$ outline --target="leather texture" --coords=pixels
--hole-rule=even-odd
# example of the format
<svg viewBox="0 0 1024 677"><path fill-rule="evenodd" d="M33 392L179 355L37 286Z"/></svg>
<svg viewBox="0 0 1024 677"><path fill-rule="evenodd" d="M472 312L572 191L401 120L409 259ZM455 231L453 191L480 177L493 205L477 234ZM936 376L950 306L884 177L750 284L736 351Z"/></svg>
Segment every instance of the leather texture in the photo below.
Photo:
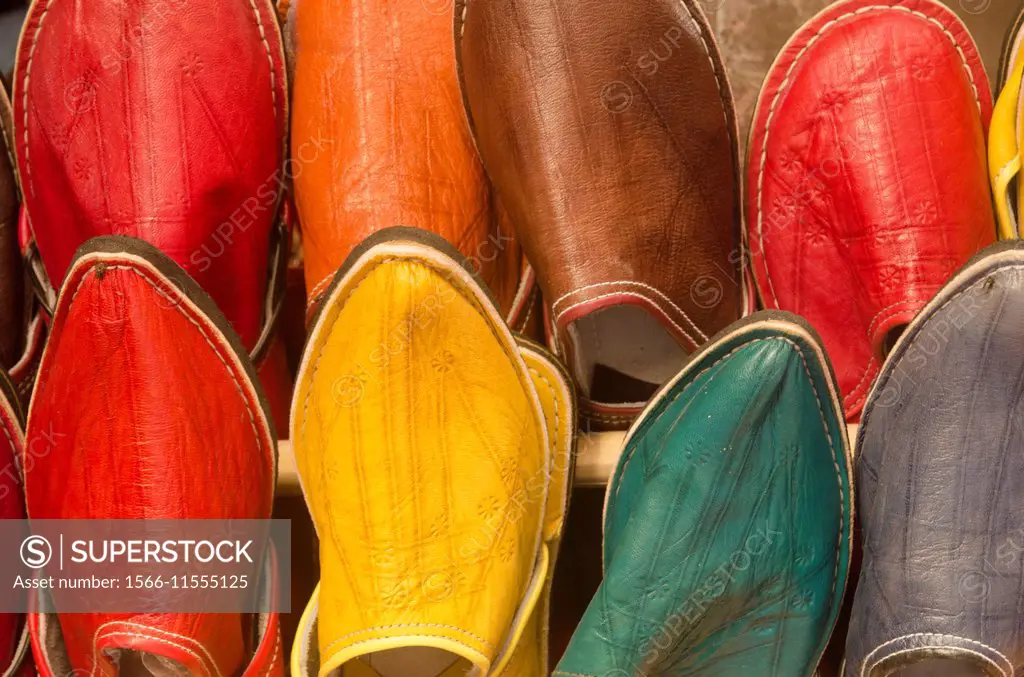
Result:
<svg viewBox="0 0 1024 677"><path fill-rule="evenodd" d="M14 100L17 164L24 191L25 218L50 283L59 287L76 249L95 235L127 235L146 240L179 264L214 298L249 351L255 348L270 314L268 273L284 176L288 112L288 91L281 34L273 5L267 0L202 3L191 0L99 0L84 6L71 0L46 0L33 4L23 28L15 69ZM276 372L267 377L268 385L290 380ZM283 361L267 367L280 373Z"/></svg>
<svg viewBox="0 0 1024 677"><path fill-rule="evenodd" d="M742 314L745 300L739 272L743 257L739 211L739 177L735 115L728 81L710 28L698 4L691 0L643 0L625 3L614 0L537 2L533 0L471 0L456 5L456 35L463 89L476 141L488 172L536 271L551 317L553 346L570 366L578 384L585 415L606 427L626 427L661 381L656 379L641 397L621 387L598 388L584 366L590 347L611 342L607 326L591 331L586 322L625 307L658 328L675 347L664 379L677 371L686 355ZM622 348L638 361L641 348ZM646 357L647 364L632 365L641 371L656 358Z"/></svg>
<svg viewBox="0 0 1024 677"><path fill-rule="evenodd" d="M950 677L963 674L1012 677L1024 660L1024 636L1020 625L1024 565L1024 542L1019 519L1019 488L1024 480L1024 460L1019 452L1024 439L1018 411L1024 364L1018 345L1024 323L1024 246L1019 241L992 246L972 261L917 315L886 361L866 407L858 443L857 476L864 559L854 603L846 650L848 676L878 677L931 660L929 677Z"/></svg>
<svg viewBox="0 0 1024 677"><path fill-rule="evenodd" d="M604 578L556 670L555 677L690 676L812 677L840 611L850 561L852 512L851 461L838 391L820 340L801 320L785 313L758 313L726 330L702 351L657 395L626 436L623 451L607 491L604 519Z"/></svg>
<svg viewBox="0 0 1024 677"><path fill-rule="evenodd" d="M423 230L395 228L378 232L354 252L329 287L310 334L293 404L292 437L300 479L320 540L321 585L306 609L292 656L292 674L388 677L436 677L478 669L480 675L533 676L547 674L546 635L553 563L564 522L572 471L575 409L572 389L563 370L537 345L513 337L473 269L450 244ZM392 654L406 651L406 662L396 667Z"/></svg>
<svg viewBox="0 0 1024 677"><path fill-rule="evenodd" d="M111 236L90 240L73 262L59 297L29 416L28 437L48 440L48 452L25 477L28 514L31 519L270 519L274 491L277 438L253 368L240 341L208 295L171 260L139 239ZM191 675L284 674L277 631L267 631L258 647L249 638L254 619L237 614L93 614L64 614L55 619L32 614L33 650L42 674L63 674L78 669L94 675L117 675L115 655L127 649L175 661ZM63 639L55 649L51 637L58 627ZM276 616L261 625L276 629Z"/></svg>
<svg viewBox="0 0 1024 677"><path fill-rule="evenodd" d="M23 406L28 406L46 340L47 332L44 316L40 312L36 311L27 326L23 350L15 363L10 369L9 374Z"/></svg>
<svg viewBox="0 0 1024 677"><path fill-rule="evenodd" d="M965 261L996 238L986 166L986 132L992 111L990 85L973 40L956 14L934 0L848 0L833 4L807 23L786 45L766 78L755 112L748 154L747 219L753 271L764 307L790 311L806 317L821 333L836 370L849 421L856 421L891 340Z"/></svg>
<svg viewBox="0 0 1024 677"><path fill-rule="evenodd" d="M289 19L294 46L294 76L291 145L296 204L303 232L306 278L312 312L336 273L356 246L370 234L397 224L433 231L455 244L482 276L506 314L510 311L520 277L520 247L494 201L468 130L456 76L451 31L452 2L443 0L387 0L370 6L354 0L303 0L291 3Z"/></svg>
<svg viewBox="0 0 1024 677"><path fill-rule="evenodd" d="M25 519L25 504L22 486L22 466L18 463L24 455L27 446L24 434L24 418L15 387L5 372L0 368L0 519ZM28 658L28 630L24 614L0 614L0 675L7 677L18 674L32 663ZM30 453L40 454L46 451L37 444L33 444Z"/></svg>
<svg viewBox="0 0 1024 677"><path fill-rule="evenodd" d="M1018 211L1024 186L1018 178L1021 168L1021 152L1018 138L1024 130L1024 113L1021 109L1021 85L1024 78L1024 53L1021 49L1024 33L1024 8L1007 35L1000 71L1000 91L994 108L989 137L989 172L994 196L1000 239L1020 238Z"/></svg>
<svg viewBox="0 0 1024 677"><path fill-rule="evenodd" d="M9 369L17 363L25 342L27 302L25 281L18 241L18 195L9 140L10 129L5 122L12 119L11 103L4 86L0 82L0 128L2 132L3 146L0 150L0 368Z"/></svg>

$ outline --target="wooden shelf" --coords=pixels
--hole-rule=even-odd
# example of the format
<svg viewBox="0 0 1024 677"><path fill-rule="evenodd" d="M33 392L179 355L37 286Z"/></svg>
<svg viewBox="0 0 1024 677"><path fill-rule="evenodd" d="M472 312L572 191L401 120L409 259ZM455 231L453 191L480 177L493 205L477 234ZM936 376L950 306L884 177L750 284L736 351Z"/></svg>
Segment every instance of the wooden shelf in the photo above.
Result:
<svg viewBox="0 0 1024 677"><path fill-rule="evenodd" d="M605 433L582 435L578 441L575 483L576 487L601 487L605 485L617 462L625 432ZM280 440L277 495L292 496L301 494L293 451L289 440ZM858 424L852 424L848 426L850 443L855 444L858 428Z"/></svg>

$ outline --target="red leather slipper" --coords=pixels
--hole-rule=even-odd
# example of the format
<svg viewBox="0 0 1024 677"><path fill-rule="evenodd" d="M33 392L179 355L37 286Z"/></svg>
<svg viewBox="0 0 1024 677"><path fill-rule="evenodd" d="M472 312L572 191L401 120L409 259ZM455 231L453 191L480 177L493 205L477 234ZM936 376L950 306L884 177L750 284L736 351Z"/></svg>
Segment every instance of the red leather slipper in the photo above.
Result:
<svg viewBox="0 0 1024 677"><path fill-rule="evenodd" d="M850 0L832 5L800 29L782 51L768 75L755 112L749 146L747 192L747 224L754 274L764 307L794 312L807 318L821 334L835 366L850 421L857 420L890 342L961 264L996 237L987 175L985 137L993 106L989 83L978 51L965 26L954 13L934 0Z"/></svg>
<svg viewBox="0 0 1024 677"><path fill-rule="evenodd" d="M132 238L107 237L90 240L72 263L59 297L29 414L28 438L55 430L46 455L24 479L30 519L270 519L276 477L276 436L266 403L244 348L210 298L174 263L146 243ZM117 655L129 650L174 662L192 674L233 675L247 669L267 672L277 636L266 631L254 648L249 626L276 627L276 616L257 622L240 614L33 614L33 648L42 674L67 674L62 666L104 675L117 675ZM57 620L62 638L54 647ZM264 662L254 668L252 655Z"/></svg>

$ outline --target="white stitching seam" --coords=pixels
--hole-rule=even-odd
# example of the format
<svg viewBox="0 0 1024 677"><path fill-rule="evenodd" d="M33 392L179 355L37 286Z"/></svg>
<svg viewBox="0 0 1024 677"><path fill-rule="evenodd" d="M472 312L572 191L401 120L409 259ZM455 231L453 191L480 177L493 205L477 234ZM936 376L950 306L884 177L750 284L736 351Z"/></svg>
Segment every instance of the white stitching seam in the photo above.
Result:
<svg viewBox="0 0 1024 677"><path fill-rule="evenodd" d="M560 426L559 392L548 378L536 368L528 366L528 371L541 379L549 389L553 403L554 415L554 429L550 437L550 449L549 453L551 458L549 473L549 477L555 473L553 465L557 457L561 438L559 434ZM560 521L565 521L565 503L568 497L568 487L563 485L560 490L566 492L561 496ZM546 531L549 516L545 507L543 523L544 531ZM549 485L549 499L551 489ZM568 452L571 456L571 448ZM568 472L566 479L568 480Z"/></svg>
<svg viewBox="0 0 1024 677"><path fill-rule="evenodd" d="M526 314L522 320L519 325L519 331L527 331L528 325L535 303L534 293L531 293L530 298L528 302Z"/></svg>
<svg viewBox="0 0 1024 677"><path fill-rule="evenodd" d="M847 19L873 11L900 11L909 13L936 25L948 37L961 58L963 66L969 78L979 110L981 110L980 95L965 53L954 35L937 19L916 10L901 6L873 5L840 16L824 24L795 57L783 80L779 85L769 110L764 126L765 130L758 174L757 223L758 238L762 253L764 249L762 234L764 217L763 206L763 193L765 172L767 160L771 123L778 105L794 71L811 47L830 29ZM775 291L771 276L767 258L764 258L765 275L775 307L779 308L778 296Z"/></svg>
<svg viewBox="0 0 1024 677"><path fill-rule="evenodd" d="M270 46L268 42L260 14L254 0L249 0L249 3L254 13L261 41L264 46L270 68L270 82L272 97L272 103L276 122L278 115L276 91L276 76L275 67Z"/></svg>
<svg viewBox="0 0 1024 677"><path fill-rule="evenodd" d="M194 639L155 627L146 626L128 621L110 621L97 627L93 640L93 671L89 674L94 674L99 663L98 658L97 644L100 639L116 636L132 636L161 641L176 647L193 656L203 667L205 674L210 674L209 667L197 654L184 646L168 640L137 632L113 630L100 636L100 632L103 628L111 626L122 626L139 628L156 633L160 633L174 638L191 642L199 648L216 671L217 677L222 677L219 669L212 657L203 645Z"/></svg>
<svg viewBox="0 0 1024 677"><path fill-rule="evenodd" d="M329 275L317 283L309 294L309 299L311 304L317 301L319 295L328 287L333 280L333 276Z"/></svg>
<svg viewBox="0 0 1024 677"><path fill-rule="evenodd" d="M865 386L869 386L878 372L876 357L872 356L869 360L859 381L846 397L846 404L849 412L860 409L866 399L867 393ZM913 298L903 300L885 307L876 314L869 325L867 335L873 334L877 324L899 314L899 312L890 312L901 306L912 306L916 304L922 304L928 302Z"/></svg>
<svg viewBox="0 0 1024 677"><path fill-rule="evenodd" d="M697 25L699 33L698 36L703 47L715 77L720 99L724 104L733 97L727 95L729 90L724 84L718 68L712 56L710 47L705 32L704 23L698 19L694 12L685 2L681 2L682 6L693 22ZM731 130L735 128L730 123L726 110L726 106L723 105L721 110L726 129L730 130L729 137L733 136ZM706 341L708 337L704 337Z"/></svg>
<svg viewBox="0 0 1024 677"><path fill-rule="evenodd" d="M1012 675L1005 672L996 660L978 651L960 647L950 646L940 646L934 648L943 649L955 649L958 654L968 654L974 656L998 670L1005 677L1013 677ZM886 657L890 659L899 656L913 653L919 650L918 648L909 648L893 652ZM872 666L873 669L878 663Z"/></svg>
<svg viewBox="0 0 1024 677"><path fill-rule="evenodd" d="M953 640L981 647L990 651L1002 659L1010 669L1009 673L1001 666L997 666L1005 677L1012 677L1013 664L1004 654L992 647L978 641L952 635L937 633L914 633L891 639L878 646L867 655L862 664L860 673L861 677L865 675L867 670L876 666L879 662L871 663L872 657L887 646L906 640L918 638L934 638L946 641ZM953 645L945 648L963 648ZM985 657L992 663L991 658ZM916 648L926 648L922 646Z"/></svg>
<svg viewBox="0 0 1024 677"><path fill-rule="evenodd" d="M587 290L614 285L636 286L656 294L678 312L705 342L708 338L680 307L673 302L668 296L655 287L641 282L625 280L617 280L586 285L564 294L551 305L552 311L555 311L557 306L568 298L576 294ZM567 312L580 305L591 301L616 295L617 294L603 294L572 305L559 313L556 318L555 323ZM661 306L655 300L638 293L632 294L646 299L656 306ZM693 337L676 325L689 340L693 341Z"/></svg>
<svg viewBox="0 0 1024 677"><path fill-rule="evenodd" d="M429 623L407 623L378 626L362 629L345 635L334 640L320 650L323 658L327 658L331 648L353 636L377 632L383 630L390 630L404 628L434 628L446 630L451 630L477 641L489 649L493 650L494 646L486 640L455 626ZM351 643L350 646L376 641L378 637ZM407 635L412 637L425 635Z"/></svg>
<svg viewBox="0 0 1024 677"><path fill-rule="evenodd" d="M878 369L876 359L872 356L866 366L863 374L857 385L844 399L849 399L846 405L850 411L859 408L866 396L866 392L861 394L861 389L870 384L873 380L873 376L877 374Z"/></svg>
<svg viewBox="0 0 1024 677"><path fill-rule="evenodd" d="M28 95L31 70L39 36L42 30L43 24L52 4L52 0L48 0L36 26L26 66L25 76L22 83L23 89L22 96L24 135L26 172L28 181L28 192L34 197L34 184L31 173L28 115L29 108L28 103Z"/></svg>
<svg viewBox="0 0 1024 677"><path fill-rule="evenodd" d="M599 295L572 305L560 312L555 318L556 326L560 319L566 314L577 308L601 299L610 298L618 296L632 296L646 300L660 309L660 305L653 299L643 294L636 292L620 291L618 292L609 293ZM666 319L688 340L696 347L700 347L700 342L696 341L693 337L674 320L666 314L663 313Z"/></svg>
<svg viewBox="0 0 1024 677"><path fill-rule="evenodd" d="M182 645L170 640L141 633L125 631L116 631L96 637L96 641L118 637L132 637L145 639L165 644L188 654L194 658L202 667L204 674L211 675L209 667L203 659L193 651ZM98 661L96 661L90 674L95 675L98 668ZM94 647L94 659L96 656L96 652Z"/></svg>
<svg viewBox="0 0 1024 677"><path fill-rule="evenodd" d="M961 297L975 289L978 285L984 282L979 279L969 286L959 290L934 309L928 317L924 319L920 325L913 329L915 335L921 334L942 310ZM908 351L903 351L892 365L886 364L885 368L874 385L877 392L881 392L883 388L883 380L888 381L892 373L898 370ZM1000 267L989 274L996 274L1011 270L1019 270L1024 269L1024 264L1017 264ZM866 416L861 422L861 428L863 429L867 421Z"/></svg>
<svg viewBox="0 0 1024 677"><path fill-rule="evenodd" d="M552 440L550 444L551 452L557 452L560 426L559 403L558 394L554 386L547 377L534 367L528 367L528 371L543 380L549 389L551 394L554 411L554 428L552 436Z"/></svg>
<svg viewBox="0 0 1024 677"><path fill-rule="evenodd" d="M276 629L275 636L274 651L270 659L270 660L262 674L264 675L268 675L272 674L274 666L280 652L282 642L279 628Z"/></svg>
<svg viewBox="0 0 1024 677"><path fill-rule="evenodd" d="M888 318L890 314L899 314L889 312L900 306L916 304L926 304L931 297L927 298L913 298L905 299L881 309L873 318L868 328L868 335L873 334L877 324Z"/></svg>

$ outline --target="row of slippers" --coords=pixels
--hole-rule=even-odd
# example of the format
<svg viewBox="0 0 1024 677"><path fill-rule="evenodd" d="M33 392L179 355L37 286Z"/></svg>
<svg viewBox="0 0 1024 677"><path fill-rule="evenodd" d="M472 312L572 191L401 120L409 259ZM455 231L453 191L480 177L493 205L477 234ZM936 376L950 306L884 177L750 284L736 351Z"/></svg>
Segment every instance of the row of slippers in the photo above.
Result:
<svg viewBox="0 0 1024 677"><path fill-rule="evenodd" d="M553 573L571 485L575 400L567 374L544 349L513 334L470 265L449 244L427 232L396 227L371 236L335 275L313 325L293 404L291 428L302 484L321 542L322 580L301 621L291 658L293 674L431 677L466 674L546 675L547 622ZM605 501L602 582L555 675L734 674L811 675L825 650L842 607L854 544L853 463L834 373L819 337L802 318L766 310L730 326L701 349L655 397L628 433ZM1024 575L1017 512L1024 433L1018 423L1024 364L1017 342L1024 325L1024 244L1006 243L983 250L932 299L896 343L870 396L858 440L856 483L863 558L846 644L847 675L978 673L1010 677L1023 659L1018 608ZM223 453L173 479L185 486L215 486L229 475L239 491L208 497L202 518L269 510L270 495L257 501L260 486L272 486L274 439L253 369L234 334L206 295L167 258L138 240L100 238L83 247L60 296L28 427L71 425L72 444L57 436L46 458L71 459L74 448L107 449L125 430L95 431L95 412L58 416L64 399L96 362L82 358L83 330L114 372L160 348L170 367L150 375L165 389L162 407L185 412L216 401L219 433L206 438ZM192 673L236 670L246 643L236 616L185 614L139 618L96 614L29 617L35 659L42 675L96 669L83 655L111 661L125 648L165 657ZM119 515L135 500L155 504L152 488L94 481L87 473L49 469L24 476L30 512L52 518L55 492L100 503ZM250 674L282 672L276 615L260 622ZM118 331L94 333L97 308L115 308L126 318ZM183 518L181 498L168 490L162 513ZM203 387L183 387L179 369L195 375ZM22 443L9 408L3 422ZM231 467L245 457L249 478ZM393 343L396 327L408 332L399 347ZM176 646L186 636L203 648ZM82 366L66 369L71 353ZM388 359L372 361L384 345Z"/></svg>
<svg viewBox="0 0 1024 677"><path fill-rule="evenodd" d="M1024 546L1016 515L1024 469L1024 429L1019 424L1024 362L1018 343L1024 324L1024 243L995 244L975 256L927 303L893 347L869 396L857 444L856 475L836 379L821 339L801 317L775 311L760 311L713 336L653 398L627 434L605 498L602 582L554 673L556 677L703 674L813 675L830 640L845 644L845 675L1012 676L1022 661L1020 612ZM304 492L321 540L322 581L303 617L292 657L293 674L432 677L467 674L546 675L546 629L553 570L571 485L573 397L567 376L543 350L510 333L470 265L445 243L423 232L394 228L370 238L334 278L312 330L293 405L291 432ZM396 325L411 330L401 346L376 365L367 357L391 341ZM848 635L832 638L845 594L854 595ZM864 553L858 581L848 586L856 525Z"/></svg>
<svg viewBox="0 0 1024 677"><path fill-rule="evenodd" d="M990 85L975 45L960 19L934 0L843 0L812 19L788 41L766 79L754 116L744 180L730 83L707 22L694 0L649 0L636 6L601 0L543 12L523 0L459 4L434 14L423 7L390 7L391 20L359 15L339 24L327 3L311 0L286 6L283 30L268 3L192 8L187 24L160 2L136 8L147 39L123 40L119 5L98 5L95 16L79 17L71 4L56 0L32 7L19 45L12 106L3 116L16 170L2 205L12 221L21 186L20 245L44 310L50 312L75 250L91 235L134 234L169 254L212 295L255 358L278 424L286 420L292 382L274 326L282 315L290 223L302 223L302 263L312 317L337 266L371 232L397 222L438 232L474 261L512 326L548 344L571 371L589 427L625 429L688 354L756 306L797 312L817 326L834 360L848 420L856 422L886 352L900 331L961 264L997 237L986 160L991 164L1003 234L1015 233L1020 54L1018 24L1007 44L1005 88L987 154L986 136L993 113ZM42 340L14 320L0 332L0 356L26 389ZM0 278L0 310L14 319L24 307L13 275ZM402 68L408 53L436 55L417 68ZM0 243L0 257L18 262L14 241ZM383 29L391 41L364 40Z"/></svg>
<svg viewBox="0 0 1024 677"><path fill-rule="evenodd" d="M581 409L594 425L625 428L639 414L609 496L604 587L561 666L569 674L659 673L710 656L732 661L729 628L743 600L775 600L777 615L741 635L756 644L750 663L691 664L712 674L754 668L785 675L812 671L837 613L849 554L850 480L838 402L856 420L882 367L909 344L895 339L965 260L995 238L984 158L992 95L975 46L956 16L931 0L838 2L813 20L787 44L764 85L750 142L745 233L739 226L740 168L732 94L710 30L695 2L590 2L552 9L517 0L393 9L386 29L375 14L340 25L328 3L294 2L283 36L270 3L138 3L89 7L53 0L33 5L19 46L12 107L2 116L14 168L5 205L21 202L20 241L51 334L5 322L5 354L23 394L38 379L24 438L14 396L3 417L23 476L28 515L37 518L161 516L170 517L268 517L273 494L278 424L290 419L304 488L323 541L324 586L305 617L295 671L370 670L386 677L464 671L451 652L488 674L545 674L546 598L564 510L575 406L564 373L539 347L511 337L500 318L523 330L538 321L581 393ZM867 564L857 598L905 596L906 617L854 615L848 669L868 674L912 655L971 657L992 674L1012 674L1011 588L1006 549L972 559L982 540L1014 545L1000 487L974 488L1015 477L1003 444L961 456L964 445L1010 421L1010 406L969 378L986 365L998 384L1019 374L996 340L1014 317L1012 247L987 258L993 272L955 298L982 304L945 306L898 373L885 381L895 417L926 396L943 396L943 419L913 418L904 455L862 439L860 484ZM103 616L31 616L34 656L40 673L115 673L121 652L141 652L205 674L284 672L276 616ZM797 519L773 550L774 527L735 550L735 529L701 520L705 540L673 541L648 529L684 527L699 514L667 508L658 481L680 489L641 441L675 436L670 393L706 419L688 449L667 456L709 492L761 480L765 503L709 504L750 527L761 513ZM313 327L294 399L275 328L290 237L276 216L289 183L301 224ZM763 305L798 311L820 330L837 371L835 387L817 340L789 318L756 316L742 329L730 325L755 304L742 264L748 256ZM499 314L450 250L402 230L360 244L381 222L422 224L454 241L498 298ZM770 434L752 435L773 463L728 473L739 431L755 431L791 398L801 402ZM748 386L730 423L726 396L688 385L731 366ZM900 467L932 429L965 436L959 446L942 437L912 469ZM625 602L668 606L710 564L709 576L665 618ZM433 513L416 540L445 552L410 550L395 534ZM983 357L946 357L972 331L983 332ZM414 45L423 71L389 69L399 45ZM388 472L391 488L358 498L366 469ZM759 574L780 567L755 594L718 579ZM419 642L448 653L402 656L411 623ZM678 544L668 574L651 563L662 545ZM381 464L381 450L407 460L426 453L432 465ZM355 515L372 527L373 539L345 539ZM997 182L1001 225L1011 216L1015 198ZM615 552L645 571L612 578ZM138 468L180 467L157 487ZM887 541L880 513L907 510ZM965 392L976 407L952 428L957 401ZM722 330L730 348L705 365ZM443 450L422 443L439 435L460 442ZM991 151L1000 182L1015 170ZM966 369L947 378L907 370L920 369ZM802 579L808 561L834 571ZM702 483L692 464L725 474ZM790 469L785 496L774 482L779 468ZM31 456L35 442L53 438L43 459ZM422 480L459 462L459 476ZM10 654L16 653L19 620L11 617ZM367 40L377 30L398 31L393 40ZM680 377L682 353L701 348ZM882 472L893 495L870 487ZM341 444L360 453L317 455ZM356 89L349 109L332 97ZM89 238L119 231L141 240ZM371 449L374 461L344 469ZM960 502L930 503L951 490ZM520 242L536 271L521 265ZM424 396L438 408L412 406Z"/></svg>

